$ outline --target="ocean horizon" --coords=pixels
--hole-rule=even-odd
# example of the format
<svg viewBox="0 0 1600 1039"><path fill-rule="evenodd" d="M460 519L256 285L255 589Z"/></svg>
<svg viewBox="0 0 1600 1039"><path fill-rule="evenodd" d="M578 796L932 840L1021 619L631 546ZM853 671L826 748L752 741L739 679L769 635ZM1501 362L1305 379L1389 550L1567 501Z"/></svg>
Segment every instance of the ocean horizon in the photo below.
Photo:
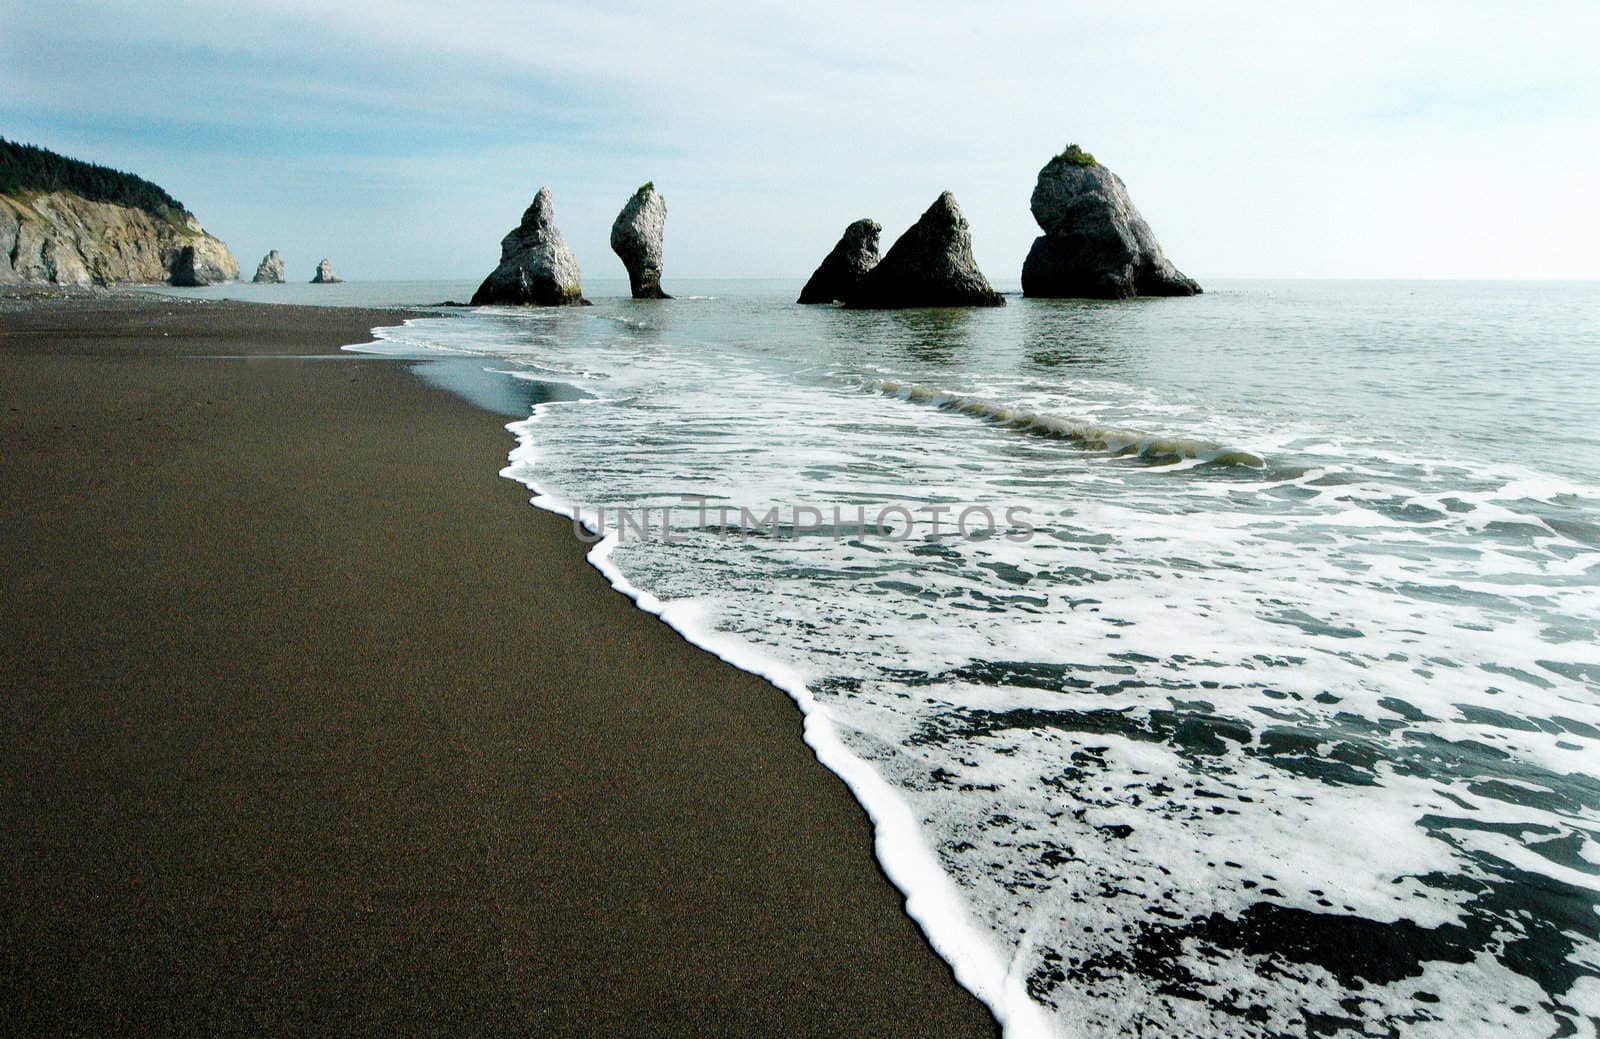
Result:
<svg viewBox="0 0 1600 1039"><path fill-rule="evenodd" d="M482 276L471 278L411 278L347 279L333 284L314 284L302 281L263 285L241 279L199 287L176 287L168 285L131 285L122 288L179 298L235 300L245 302L299 305L387 307L429 307L444 302L468 303ZM1596 279L1416 278L1294 276L1206 277L1206 294L1232 291L1254 285L1304 284L1348 285L1483 286L1551 285L1570 286L1600 285ZM803 275L784 277L731 277L668 279L686 295L713 295L717 286L736 286L777 296L796 295L807 278ZM584 293L588 299L632 299L626 277L585 278ZM998 277L990 279L997 291L1016 301L1022 298L1020 277Z"/></svg>

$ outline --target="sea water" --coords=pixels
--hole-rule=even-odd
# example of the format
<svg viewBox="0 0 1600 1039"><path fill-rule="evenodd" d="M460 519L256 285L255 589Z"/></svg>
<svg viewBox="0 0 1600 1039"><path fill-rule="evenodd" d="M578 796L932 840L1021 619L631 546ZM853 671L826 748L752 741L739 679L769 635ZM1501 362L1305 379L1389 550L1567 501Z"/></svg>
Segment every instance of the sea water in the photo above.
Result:
<svg viewBox="0 0 1600 1039"><path fill-rule="evenodd" d="M793 305L794 284L679 283L670 302L597 296L593 308L487 309L383 329L381 350L419 357L475 358L478 371L527 385L537 413L511 426L518 443L505 473L603 536L592 556L619 586L702 645L781 684L807 711L806 738L862 799L878 826L878 854L933 943L1014 1035L1596 1035L1600 1002L1600 284L1231 282L1192 299L1105 303L1011 299L1005 309L868 312Z"/></svg>

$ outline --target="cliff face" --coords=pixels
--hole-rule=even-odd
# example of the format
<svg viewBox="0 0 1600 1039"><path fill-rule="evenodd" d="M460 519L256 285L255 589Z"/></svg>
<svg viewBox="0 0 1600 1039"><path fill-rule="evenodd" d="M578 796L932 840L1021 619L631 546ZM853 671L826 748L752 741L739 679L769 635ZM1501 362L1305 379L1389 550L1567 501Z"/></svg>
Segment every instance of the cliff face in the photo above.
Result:
<svg viewBox="0 0 1600 1039"><path fill-rule="evenodd" d="M144 210L107 202L90 201L70 192L0 194L0 283L36 282L79 285L167 281L186 246L194 249L194 272L207 283L238 278L238 263L224 243L206 233L192 216L158 217Z"/></svg>

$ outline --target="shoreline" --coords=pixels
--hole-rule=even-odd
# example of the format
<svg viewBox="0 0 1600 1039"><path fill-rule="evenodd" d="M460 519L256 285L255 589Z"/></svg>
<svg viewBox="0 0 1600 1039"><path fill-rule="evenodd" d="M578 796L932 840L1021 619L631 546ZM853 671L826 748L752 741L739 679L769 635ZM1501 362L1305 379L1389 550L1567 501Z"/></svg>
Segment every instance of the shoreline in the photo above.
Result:
<svg viewBox="0 0 1600 1039"><path fill-rule="evenodd" d="M523 486L501 478L492 460L511 446L488 413L412 375L406 362L337 350L408 313L182 301L153 295L93 294L4 306L0 329L9 494L0 515L27 562L6 569L6 656L20 663L7 711L5 828L16 850L6 871L4 965L11 1018L40 1035L110 1027L135 1032L532 1030L552 1036L629 1028L659 1034L996 1035L994 1021L925 943L871 854L873 832L862 808L801 742L796 707L780 690L703 652L608 588L563 519L528 507Z"/></svg>
<svg viewBox="0 0 1600 1039"><path fill-rule="evenodd" d="M875 859L884 876L904 897L904 909L962 986L986 1006L1005 1035L1035 1037L1053 1034L1050 1025L989 935L973 922L951 877L942 868L920 828L909 803L869 763L848 749L833 721L797 671L759 648L704 623L691 604L666 603L633 583L611 557L618 541L613 533L588 542L586 560L613 588L643 612L657 618L686 642L789 696L803 718L803 737L818 762L842 782L871 822ZM531 505L581 527L592 540L596 529L577 507L517 471L519 465L535 465L539 452L532 430L547 418L551 406L581 404L575 400L546 400L533 404L531 416L505 425L518 442L501 476L532 491Z"/></svg>

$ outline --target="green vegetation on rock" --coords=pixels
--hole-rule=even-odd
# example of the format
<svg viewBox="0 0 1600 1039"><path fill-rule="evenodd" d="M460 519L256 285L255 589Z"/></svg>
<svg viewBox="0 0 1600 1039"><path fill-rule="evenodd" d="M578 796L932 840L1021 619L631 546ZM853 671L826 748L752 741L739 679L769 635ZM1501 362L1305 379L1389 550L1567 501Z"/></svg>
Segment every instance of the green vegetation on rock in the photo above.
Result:
<svg viewBox="0 0 1600 1039"><path fill-rule="evenodd" d="M142 210L186 230L182 220L187 212L181 204L160 187L142 178L106 167L66 157L36 146L15 143L0 137L0 195L24 192L70 192L88 200L114 204Z"/></svg>
<svg viewBox="0 0 1600 1039"><path fill-rule="evenodd" d="M1067 145L1063 152L1056 156L1054 161L1068 165L1083 167L1093 167L1099 165L1093 156L1074 143Z"/></svg>

